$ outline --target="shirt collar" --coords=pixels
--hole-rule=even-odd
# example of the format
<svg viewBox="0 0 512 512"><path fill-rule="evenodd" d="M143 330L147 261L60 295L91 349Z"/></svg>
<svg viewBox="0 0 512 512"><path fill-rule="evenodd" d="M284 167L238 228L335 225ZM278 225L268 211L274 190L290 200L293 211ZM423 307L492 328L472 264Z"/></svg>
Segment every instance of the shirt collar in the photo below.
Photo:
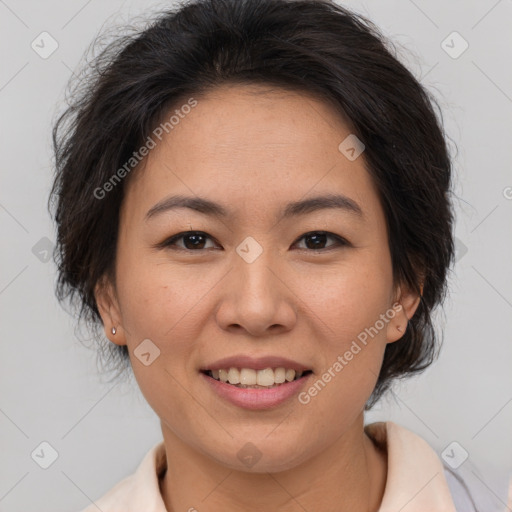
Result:
<svg viewBox="0 0 512 512"><path fill-rule="evenodd" d="M373 423L365 426L365 430L376 445L386 448L388 467L386 484L383 498L378 512L395 512L399 510L403 512L456 512L449 488L445 478L443 465L434 450L419 436L399 425L389 421Z"/></svg>

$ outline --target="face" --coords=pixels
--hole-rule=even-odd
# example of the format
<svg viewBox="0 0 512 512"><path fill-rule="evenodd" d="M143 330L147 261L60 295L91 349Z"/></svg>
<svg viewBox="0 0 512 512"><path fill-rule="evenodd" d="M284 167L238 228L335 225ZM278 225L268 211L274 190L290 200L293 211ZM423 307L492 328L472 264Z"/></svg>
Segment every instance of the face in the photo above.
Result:
<svg viewBox="0 0 512 512"><path fill-rule="evenodd" d="M256 86L225 86L197 99L197 105L158 142L128 184L121 210L116 265L116 287L98 287L96 297L110 341L128 346L134 374L144 396L160 418L165 437L225 466L257 472L283 470L312 459L353 430L376 383L386 344L399 340L418 302L416 297L394 286L384 213L364 161L364 153L350 160L338 147L351 134L349 127L324 103L306 95ZM229 381L279 383L275 387L245 388L221 381L231 367L245 370L229 372ZM244 460L244 450L262 453L261 461L251 469ZM211 202L177 206L168 198L179 196ZM311 199L331 196L331 202ZM109 332L116 325L117 335Z"/></svg>

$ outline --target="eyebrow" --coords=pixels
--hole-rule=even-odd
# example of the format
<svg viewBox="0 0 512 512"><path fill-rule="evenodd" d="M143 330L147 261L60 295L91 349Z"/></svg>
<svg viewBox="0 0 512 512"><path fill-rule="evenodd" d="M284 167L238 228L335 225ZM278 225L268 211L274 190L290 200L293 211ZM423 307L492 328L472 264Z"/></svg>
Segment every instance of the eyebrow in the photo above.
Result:
<svg viewBox="0 0 512 512"><path fill-rule="evenodd" d="M336 209L348 212L362 218L364 217L362 209L355 201L344 195L340 194L328 194L288 203L279 215L279 220L287 219L325 209ZM154 217L167 211L182 208L187 208L203 214L219 218L226 218L230 217L230 211L220 204L205 198L179 195L174 195L163 199L157 203L146 213L145 220L147 221Z"/></svg>

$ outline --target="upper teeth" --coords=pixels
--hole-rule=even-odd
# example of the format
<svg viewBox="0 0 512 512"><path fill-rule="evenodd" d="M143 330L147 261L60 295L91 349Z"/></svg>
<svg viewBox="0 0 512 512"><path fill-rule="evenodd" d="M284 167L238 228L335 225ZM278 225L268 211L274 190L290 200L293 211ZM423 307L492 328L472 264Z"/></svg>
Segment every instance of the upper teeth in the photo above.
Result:
<svg viewBox="0 0 512 512"><path fill-rule="evenodd" d="M283 383L286 381L292 382L295 378L300 378L304 372L301 371L297 372L293 369L286 369L282 367L273 369L269 368L258 370L247 368L240 369L233 367L227 369L211 370L212 375L215 379L232 384L239 384L249 386L253 385L266 386L270 386Z"/></svg>

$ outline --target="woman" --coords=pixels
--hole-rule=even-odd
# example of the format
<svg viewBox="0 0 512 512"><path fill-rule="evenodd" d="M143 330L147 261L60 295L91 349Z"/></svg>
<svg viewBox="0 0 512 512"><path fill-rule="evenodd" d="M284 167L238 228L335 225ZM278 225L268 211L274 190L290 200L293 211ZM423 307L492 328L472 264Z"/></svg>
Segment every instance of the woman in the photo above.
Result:
<svg viewBox="0 0 512 512"><path fill-rule="evenodd" d="M137 471L85 510L113 511L296 511L455 511L455 507L440 460L425 441L391 421L364 425L364 412L377 401L395 379L424 370L436 356L437 344L430 314L445 296L447 273L453 258L452 211L450 200L451 164L441 124L432 108L435 102L387 48L385 40L370 22L327 0L199 0L163 14L141 33L116 41L97 59L95 72L54 129L57 174L52 192L58 229L59 299L76 299L90 326L101 325L121 366L131 367L144 396L161 420L163 440L145 456Z"/></svg>

